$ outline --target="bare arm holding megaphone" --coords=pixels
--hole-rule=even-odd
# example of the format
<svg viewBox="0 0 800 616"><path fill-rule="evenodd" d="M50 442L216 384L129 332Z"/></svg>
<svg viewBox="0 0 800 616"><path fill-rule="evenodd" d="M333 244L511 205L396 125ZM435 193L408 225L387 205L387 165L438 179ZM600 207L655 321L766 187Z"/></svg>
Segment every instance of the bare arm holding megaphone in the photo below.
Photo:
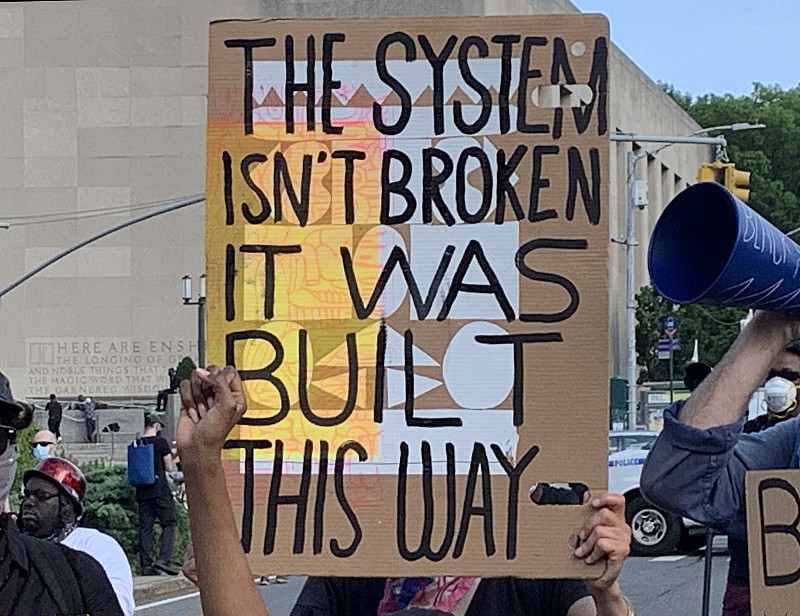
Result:
<svg viewBox="0 0 800 616"><path fill-rule="evenodd" d="M642 493L653 503L735 537L745 537L744 502L744 482L746 470L789 468L795 464L799 419L784 420L763 433L741 435L751 395L782 362L796 362L795 372L800 372L800 357L784 352L793 340L800 338L800 246L717 184L700 183L682 192L667 206L654 229L647 259L654 287L668 299L679 304L696 303L759 309L717 366L685 402L680 401L664 411L664 429L646 460L641 479Z"/></svg>
<svg viewBox="0 0 800 616"><path fill-rule="evenodd" d="M800 338L800 316L758 310L751 321L744 329L721 361L692 394L677 416L679 421L699 429L704 429L736 423L746 411L750 398L757 388L764 383L765 377L776 359L793 340Z"/></svg>

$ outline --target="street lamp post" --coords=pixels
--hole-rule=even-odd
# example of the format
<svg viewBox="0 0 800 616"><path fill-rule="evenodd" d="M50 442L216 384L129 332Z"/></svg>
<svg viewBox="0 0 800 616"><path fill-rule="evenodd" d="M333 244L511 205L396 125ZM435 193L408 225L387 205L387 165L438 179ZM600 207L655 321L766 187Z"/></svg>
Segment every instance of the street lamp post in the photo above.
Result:
<svg viewBox="0 0 800 616"><path fill-rule="evenodd" d="M626 376L628 383L627 407L628 411L628 429L635 429L637 403L635 326L636 322L635 275L635 247L639 244L635 236L634 221L634 208L644 208L647 203L638 203L634 193L636 164L641 159L654 154L673 144L713 145L717 147L716 159L723 158L727 143L724 136L710 137L697 136L712 131L728 130L735 131L764 128L764 124L735 123L733 124L704 128L684 136L651 135L620 132L612 133L610 137L611 141L649 143L661 143L661 146L651 151L646 151L638 154L631 150L626 155L626 203L627 207L626 234L624 238L612 240L625 246L627 253L626 275L627 357Z"/></svg>
<svg viewBox="0 0 800 616"><path fill-rule="evenodd" d="M200 367L205 367L205 346L206 342L205 327L206 281L206 275L204 274L199 277L199 288L197 300L192 300L192 277L186 274L181 280L181 294L184 305L196 305L198 308L198 359Z"/></svg>

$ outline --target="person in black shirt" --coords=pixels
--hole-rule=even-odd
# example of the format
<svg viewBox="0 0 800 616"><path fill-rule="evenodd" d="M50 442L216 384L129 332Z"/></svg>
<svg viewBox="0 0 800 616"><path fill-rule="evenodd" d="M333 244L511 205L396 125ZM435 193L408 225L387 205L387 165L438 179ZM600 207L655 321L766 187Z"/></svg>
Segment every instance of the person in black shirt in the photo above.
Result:
<svg viewBox="0 0 800 616"><path fill-rule="evenodd" d="M155 482L149 486L136 486L139 515L139 556L143 575L159 575L163 572L177 576L178 570L170 565L174 543L175 531L177 524L174 501L167 480L166 472L174 470L170 444L164 438L158 435L162 427L161 422L145 415L145 429L141 442L153 444L154 456ZM157 517L162 529L158 559L153 561L151 554L153 539L153 528Z"/></svg>
<svg viewBox="0 0 800 616"><path fill-rule="evenodd" d="M191 379L182 381L180 388L182 406L177 431L177 443L183 466L198 581L204 615L245 614L249 616L269 616L264 602L257 590L244 552L228 495L221 459L221 452L230 431L244 416L247 406L241 379L234 367L210 367L193 371ZM580 531L581 542L573 556L589 564L606 562L605 570L598 579L587 582L572 580L530 580L505 578L481 580L466 589L461 586L463 603L472 591L466 616L501 614L505 616L633 616L633 610L616 581L629 550L631 531L624 520L624 496L607 493L593 498L587 493L595 512ZM386 596L387 579L366 580L359 589L359 581L311 577L292 614L320 616L376 616L378 606ZM220 554L224 554L224 566L220 567ZM429 614L442 614L434 608Z"/></svg>
<svg viewBox="0 0 800 616"><path fill-rule="evenodd" d="M157 397L156 412L165 411L168 397L168 395L176 393L180 384L180 380L174 368L168 369L169 385L168 389L159 390Z"/></svg>
<svg viewBox="0 0 800 616"><path fill-rule="evenodd" d="M48 430L56 436L57 441L61 441L60 426L62 419L62 413L63 411L62 406L56 399L55 394L50 394L50 398L45 408L48 414Z"/></svg>
<svg viewBox="0 0 800 616"><path fill-rule="evenodd" d="M0 614L19 616L53 616L61 614L88 614L92 616L122 616L122 612L106 575L99 563L88 555L32 537L21 535L11 517L3 513L0 517ZM7 497L15 475L17 458L16 433L31 424L34 407L13 399L8 379L0 372L0 501Z"/></svg>
<svg viewBox="0 0 800 616"><path fill-rule="evenodd" d="M309 577L290 616L400 616L415 608L438 613L472 616L500 615L507 616L632 616L633 610L616 581L629 550L630 530L625 521L623 495L607 493L595 498L585 491L581 491L584 504L591 500L596 513L582 530L587 538L574 554L578 558L585 558L588 563L607 561L607 568L597 580L555 579L441 577L371 578ZM563 490L576 496L574 500L558 499L558 502L579 504L577 492Z"/></svg>
<svg viewBox="0 0 800 616"><path fill-rule="evenodd" d="M465 612L466 616L480 615L527 616L562 616L571 614L570 609L580 600L588 596L587 585L581 580L520 579L507 578L487 578L475 582L477 586ZM380 614L406 614L403 610L378 611L385 594L386 578L309 577L290 616L376 616Z"/></svg>

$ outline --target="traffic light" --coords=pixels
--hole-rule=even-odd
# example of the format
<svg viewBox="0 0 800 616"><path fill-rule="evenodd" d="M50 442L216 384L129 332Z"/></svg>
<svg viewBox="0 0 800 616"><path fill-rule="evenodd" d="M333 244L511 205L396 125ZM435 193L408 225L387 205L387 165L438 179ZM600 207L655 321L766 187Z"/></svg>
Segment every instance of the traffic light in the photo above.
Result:
<svg viewBox="0 0 800 616"><path fill-rule="evenodd" d="M724 185L726 189L743 202L748 203L750 194L749 186L751 173L746 171L738 170L731 164L725 168L724 179Z"/></svg>
<svg viewBox="0 0 800 616"><path fill-rule="evenodd" d="M705 163L698 169L697 178L697 182L713 182L722 183L723 175L722 165L725 164L718 161L713 163Z"/></svg>
<svg viewBox="0 0 800 616"><path fill-rule="evenodd" d="M702 164L698 170L697 177L697 182L716 182L724 185L726 189L743 202L748 203L750 194L749 185L751 173L749 172L736 169L734 163L724 163L720 161Z"/></svg>

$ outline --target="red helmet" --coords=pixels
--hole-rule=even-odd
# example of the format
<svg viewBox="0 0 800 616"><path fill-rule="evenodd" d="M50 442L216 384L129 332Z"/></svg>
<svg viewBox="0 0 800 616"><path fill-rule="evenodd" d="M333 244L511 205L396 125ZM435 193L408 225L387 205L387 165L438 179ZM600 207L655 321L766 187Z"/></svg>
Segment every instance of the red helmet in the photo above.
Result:
<svg viewBox="0 0 800 616"><path fill-rule="evenodd" d="M24 483L28 482L30 478L38 476L53 481L74 501L79 515L82 508L81 503L86 493L86 480L80 469L73 463L65 459L54 457L50 457L40 462L35 468L24 473Z"/></svg>

